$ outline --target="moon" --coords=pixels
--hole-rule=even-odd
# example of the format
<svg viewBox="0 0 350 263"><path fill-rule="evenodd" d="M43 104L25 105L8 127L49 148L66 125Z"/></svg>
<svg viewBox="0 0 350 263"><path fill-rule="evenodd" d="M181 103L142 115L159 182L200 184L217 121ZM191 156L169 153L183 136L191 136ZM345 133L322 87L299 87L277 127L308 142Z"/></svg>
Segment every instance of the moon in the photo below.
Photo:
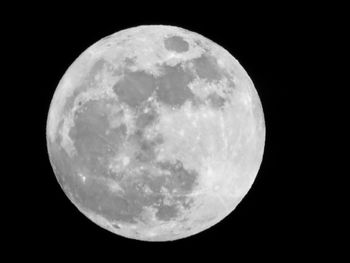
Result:
<svg viewBox="0 0 350 263"><path fill-rule="evenodd" d="M265 139L265 126L262 106L253 82L238 61L225 49L202 35L174 26L149 25L130 28L105 37L86 49L67 70L58 85L51 102L47 123L47 144L50 161L57 180L66 195L81 213L101 227L123 237L146 241L169 241L185 238L201 232L218 223L232 212L252 186L262 161Z"/></svg>

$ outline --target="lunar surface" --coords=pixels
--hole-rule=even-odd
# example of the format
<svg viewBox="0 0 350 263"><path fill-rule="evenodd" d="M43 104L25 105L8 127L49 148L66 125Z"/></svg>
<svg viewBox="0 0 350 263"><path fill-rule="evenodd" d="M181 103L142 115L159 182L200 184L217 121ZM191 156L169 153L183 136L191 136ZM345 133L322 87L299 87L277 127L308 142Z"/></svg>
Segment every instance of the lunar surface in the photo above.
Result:
<svg viewBox="0 0 350 263"><path fill-rule="evenodd" d="M51 163L58 182L71 202L88 218L100 226L116 234L129 238L148 241L166 241L184 238L200 232L216 224L232 212L250 188L258 172L263 156L265 137L265 127L262 107L256 90L246 71L228 51L201 35L181 28L170 26L140 26L121 31L100 40L85 50L68 69L62 78L52 99L47 122L47 144Z"/></svg>

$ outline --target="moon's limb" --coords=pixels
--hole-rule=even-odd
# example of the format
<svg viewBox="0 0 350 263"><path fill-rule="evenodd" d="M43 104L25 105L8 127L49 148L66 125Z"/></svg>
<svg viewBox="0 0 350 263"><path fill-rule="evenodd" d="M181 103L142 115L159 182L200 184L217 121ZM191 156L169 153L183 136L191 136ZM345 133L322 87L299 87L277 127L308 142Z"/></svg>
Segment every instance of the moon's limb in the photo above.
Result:
<svg viewBox="0 0 350 263"><path fill-rule="evenodd" d="M82 83L86 85L89 73L96 62L102 59L114 70L126 66L128 59L133 59L135 63L129 67L133 70L142 70L156 77L161 74L160 65L182 65L206 54L215 57L220 70L225 71L235 86L234 92L230 91L227 83L193 82L192 89L199 96L206 96L213 92L227 95L228 101L222 110L216 112L207 108L192 109L188 104L173 112L165 107L159 107L161 118L157 128L165 137L165 149L159 158L170 159L175 157L183 162L186 167L200 170L200 183L193 193L195 202L190 209L185 211L181 219L160 224L150 225L124 225L118 222L118 229L112 222L100 215L77 206L90 219L106 229L124 236L146 240L172 240L195 234L217 223L230 213L249 190L258 171L262 159L265 137L265 129L262 108L258 95L250 78L238 61L221 47L200 35L177 27L161 26L142 26L118 32L99 41L83 52L67 71L58 86L51 104L48 120L47 133L50 143L55 142L58 133L62 136L61 146L68 152L73 153L72 144L69 140L68 131L74 124L72 114L77 108L78 99L67 109L67 100L80 90ZM166 50L163 44L165 38L170 35L179 35L189 43L188 51L179 53ZM103 93L111 97L111 84L118 78L111 78L110 82L102 82L98 90L90 87L84 91L88 100ZM109 80L109 76L103 75L99 78ZM198 85L201 89L196 91Z"/></svg>

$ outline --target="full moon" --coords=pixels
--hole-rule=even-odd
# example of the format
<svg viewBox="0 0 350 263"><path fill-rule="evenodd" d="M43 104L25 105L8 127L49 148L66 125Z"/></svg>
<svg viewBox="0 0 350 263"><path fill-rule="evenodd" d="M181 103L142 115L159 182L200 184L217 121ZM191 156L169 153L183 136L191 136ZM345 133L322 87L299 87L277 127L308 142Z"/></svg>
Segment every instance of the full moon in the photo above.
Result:
<svg viewBox="0 0 350 263"><path fill-rule="evenodd" d="M232 212L249 190L258 172L263 157L265 138L265 126L262 106L253 82L238 61L225 49L202 35L175 26L149 25L126 29L101 39L87 49L75 60L62 77L52 99L47 122L47 144L50 161L58 182L66 195L81 213L101 227L123 237L147 241L167 241L185 238L203 231L218 223Z"/></svg>

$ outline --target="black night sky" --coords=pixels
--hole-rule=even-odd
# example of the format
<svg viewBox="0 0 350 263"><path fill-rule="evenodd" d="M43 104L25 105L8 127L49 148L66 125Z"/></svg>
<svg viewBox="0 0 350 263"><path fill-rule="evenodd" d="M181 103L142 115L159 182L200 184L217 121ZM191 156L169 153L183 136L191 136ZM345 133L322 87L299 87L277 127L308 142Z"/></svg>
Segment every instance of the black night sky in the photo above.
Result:
<svg viewBox="0 0 350 263"><path fill-rule="evenodd" d="M309 240L315 237L316 229L308 214L314 203L303 198L308 174L303 155L308 154L311 142L300 147L300 140L307 141L312 137L306 126L314 112L303 113L308 106L302 95L304 87L300 83L308 72L308 63L313 50L307 40L317 29L304 12L296 13L285 7L272 11L253 14L249 10L223 6L215 10L193 10L172 8L170 3L164 2L166 12L161 10L150 12L140 10L124 12L115 6L110 8L116 11L104 13L97 10L69 12L69 6L60 11L57 6L47 6L47 10L28 13L18 18L19 25L15 28L23 42L17 42L21 47L28 69L25 84L17 88L24 89L25 98L25 116L23 122L28 130L25 144L29 143L21 157L28 156L23 167L18 167L25 182L21 184L21 196L15 198L22 219L17 227L21 231L13 234L15 244L23 246L30 255L59 254L101 254L101 258L107 256L117 261L121 258L133 261L142 258L152 260L156 258L188 260L186 255L202 260L206 260L206 253L214 259L222 257L235 259L235 254L244 254L248 260L263 254L276 254L291 255L296 251L307 250ZM266 137L264 157L259 173L251 189L232 214L213 227L197 235L181 240L165 243L149 243L123 238L104 230L85 218L67 198L57 182L49 161L45 137L46 121L51 99L60 79L71 64L85 49L100 39L123 29L144 24L159 24L179 26L198 33L212 40L226 49L239 61L254 82L263 106L266 126Z"/></svg>

